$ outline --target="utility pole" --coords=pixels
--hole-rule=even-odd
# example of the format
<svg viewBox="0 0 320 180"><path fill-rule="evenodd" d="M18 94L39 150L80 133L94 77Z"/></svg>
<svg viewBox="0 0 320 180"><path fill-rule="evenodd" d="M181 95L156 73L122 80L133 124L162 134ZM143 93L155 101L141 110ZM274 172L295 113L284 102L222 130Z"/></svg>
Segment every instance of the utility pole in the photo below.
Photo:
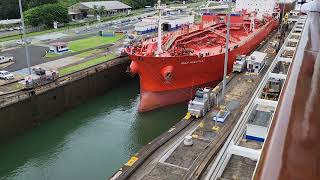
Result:
<svg viewBox="0 0 320 180"><path fill-rule="evenodd" d="M283 31L283 22L285 14L284 15L285 11L285 6L286 0L281 1L283 2L283 6L282 9L283 7L282 11L282 15L280 12L280 27L279 32L282 33Z"/></svg>
<svg viewBox="0 0 320 180"><path fill-rule="evenodd" d="M31 75L30 58L28 46L28 43L26 37L26 32L25 28L24 19L23 13L21 0L19 0L20 16L21 16L22 32L23 33L22 38L22 43L23 43L25 47L26 57L27 62L28 70L29 75Z"/></svg>
<svg viewBox="0 0 320 180"><path fill-rule="evenodd" d="M227 26L226 43L225 55L224 66L223 84L222 93L222 97L224 98L225 95L226 81L227 70L228 60L229 47L230 25L231 8L231 0L229 0L228 3L229 7L228 11Z"/></svg>
<svg viewBox="0 0 320 180"><path fill-rule="evenodd" d="M162 31L161 27L162 29L162 24L161 19L163 6L162 8L161 4L161 0L158 0L158 4L157 6L159 15L158 20L158 30L157 45L157 54L161 54L162 52Z"/></svg>

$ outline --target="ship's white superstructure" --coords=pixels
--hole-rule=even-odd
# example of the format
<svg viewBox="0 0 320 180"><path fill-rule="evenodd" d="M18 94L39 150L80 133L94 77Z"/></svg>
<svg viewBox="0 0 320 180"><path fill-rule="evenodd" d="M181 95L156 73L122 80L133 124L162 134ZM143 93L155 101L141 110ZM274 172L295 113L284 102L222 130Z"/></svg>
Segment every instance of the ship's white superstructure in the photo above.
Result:
<svg viewBox="0 0 320 180"><path fill-rule="evenodd" d="M257 18L259 19L263 19L263 15L266 14L270 15L273 13L276 6L276 0L237 0L235 10L238 11L246 10L249 12L253 12L253 11L257 13Z"/></svg>

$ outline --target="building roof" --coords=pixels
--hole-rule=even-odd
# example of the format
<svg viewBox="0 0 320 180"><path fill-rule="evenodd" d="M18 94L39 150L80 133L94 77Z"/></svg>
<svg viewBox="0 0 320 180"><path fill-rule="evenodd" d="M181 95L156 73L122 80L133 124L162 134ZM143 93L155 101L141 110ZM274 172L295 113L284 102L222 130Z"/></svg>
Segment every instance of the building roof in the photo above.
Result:
<svg viewBox="0 0 320 180"><path fill-rule="evenodd" d="M254 51L247 59L247 61L255 62L260 63L262 63L267 55L268 54L257 51Z"/></svg>
<svg viewBox="0 0 320 180"><path fill-rule="evenodd" d="M7 20L0 20L0 24L3 25L17 24L21 22L21 20L19 19L11 19Z"/></svg>
<svg viewBox="0 0 320 180"><path fill-rule="evenodd" d="M131 7L121 2L117 1L94 1L92 2L80 2L80 4L90 9L94 9L94 7L101 8L99 7L104 7L106 11L107 10L111 10L126 9L131 9Z"/></svg>
<svg viewBox="0 0 320 180"><path fill-rule="evenodd" d="M152 26L156 26L157 28L158 24L159 23L153 22L139 22L135 24L135 27L139 27Z"/></svg>
<svg viewBox="0 0 320 180"><path fill-rule="evenodd" d="M52 46L65 46L68 44L65 42L55 42L48 45Z"/></svg>

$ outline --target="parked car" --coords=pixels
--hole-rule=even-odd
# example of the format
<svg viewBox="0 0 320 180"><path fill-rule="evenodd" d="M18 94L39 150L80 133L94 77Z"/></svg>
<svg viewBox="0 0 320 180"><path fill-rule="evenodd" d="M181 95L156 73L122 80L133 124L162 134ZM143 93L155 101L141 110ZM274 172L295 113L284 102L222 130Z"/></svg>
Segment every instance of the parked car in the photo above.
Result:
<svg viewBox="0 0 320 180"><path fill-rule="evenodd" d="M16 41L17 45L24 45L26 43L22 40L18 40Z"/></svg>
<svg viewBox="0 0 320 180"><path fill-rule="evenodd" d="M8 28L7 31L14 31L14 28L10 27L12 28Z"/></svg>
<svg viewBox="0 0 320 180"><path fill-rule="evenodd" d="M18 27L14 27L14 30L22 30L22 27L20 26L16 26Z"/></svg>
<svg viewBox="0 0 320 180"><path fill-rule="evenodd" d="M2 79L9 80L14 79L14 78L13 74L7 71L0 71L0 78Z"/></svg>
<svg viewBox="0 0 320 180"><path fill-rule="evenodd" d="M12 61L13 61L13 56L0 56L0 64L5 63Z"/></svg>
<svg viewBox="0 0 320 180"><path fill-rule="evenodd" d="M21 40L17 40L16 43L19 45L23 45L27 42L29 45L31 43L31 39L26 39L26 41L19 39Z"/></svg>
<svg viewBox="0 0 320 180"><path fill-rule="evenodd" d="M32 69L35 73L37 75L41 76L46 74L46 70L40 67L36 67Z"/></svg>

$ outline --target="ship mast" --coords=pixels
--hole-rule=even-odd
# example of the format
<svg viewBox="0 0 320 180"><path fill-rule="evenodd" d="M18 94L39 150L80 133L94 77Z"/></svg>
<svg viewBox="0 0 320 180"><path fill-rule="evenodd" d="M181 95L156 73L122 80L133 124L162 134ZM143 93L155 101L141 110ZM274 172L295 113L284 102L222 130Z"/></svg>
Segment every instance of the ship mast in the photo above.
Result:
<svg viewBox="0 0 320 180"><path fill-rule="evenodd" d="M158 30L157 45L157 50L156 54L158 55L162 53L163 52L162 49L162 25L161 21L162 11L164 7L162 6L161 5L161 0L158 0L157 8L158 10L159 15L158 18Z"/></svg>

